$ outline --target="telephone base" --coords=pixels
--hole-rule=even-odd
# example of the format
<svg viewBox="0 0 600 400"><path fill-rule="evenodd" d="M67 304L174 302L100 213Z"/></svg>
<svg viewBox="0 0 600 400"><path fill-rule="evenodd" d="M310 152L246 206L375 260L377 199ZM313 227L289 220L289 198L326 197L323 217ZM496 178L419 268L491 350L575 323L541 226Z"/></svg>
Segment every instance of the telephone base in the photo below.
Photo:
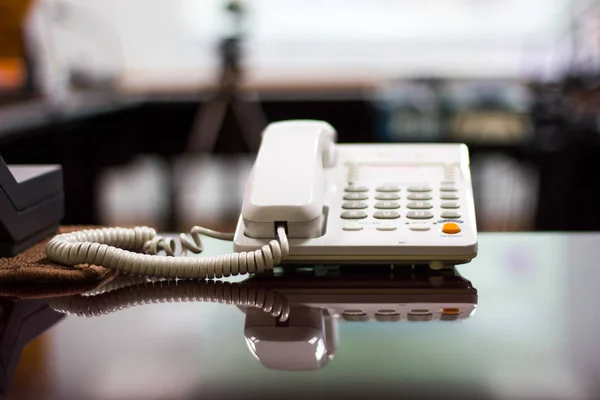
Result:
<svg viewBox="0 0 600 400"><path fill-rule="evenodd" d="M333 265L339 265L342 267L345 265L367 265L371 266L382 265L387 265L397 267L402 267L425 266L431 270L435 271L440 270L450 270L459 265L471 263L471 260L439 261L407 260L388 260L384 261L380 260L374 260L366 258L362 259L358 258L351 258L344 260L337 258L335 259L304 259L298 260L290 259L286 259L284 263L280 264L282 267L288 266L292 267L300 265L312 264Z"/></svg>
<svg viewBox="0 0 600 400"><path fill-rule="evenodd" d="M465 246L447 246L433 245L429 246L373 242L368 244L350 243L345 243L338 241L333 232L329 232L333 237L326 235L316 238L290 240L290 253L281 265L314 264L356 264L405 265L428 264L431 270L452 268L456 265L468 263L477 256L477 243ZM258 239L249 237L245 235L246 228L244 219L240 216L234 239L234 252L249 252L268 244L271 239Z"/></svg>

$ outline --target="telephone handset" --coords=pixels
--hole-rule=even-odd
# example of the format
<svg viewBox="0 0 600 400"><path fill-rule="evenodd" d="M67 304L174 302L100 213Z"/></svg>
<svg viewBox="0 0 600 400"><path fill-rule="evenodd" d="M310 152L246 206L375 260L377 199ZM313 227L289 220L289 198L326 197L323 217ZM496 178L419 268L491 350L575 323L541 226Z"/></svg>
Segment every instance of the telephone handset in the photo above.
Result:
<svg viewBox="0 0 600 400"><path fill-rule="evenodd" d="M272 123L264 130L260 148L246 184L241 213L235 233L223 233L197 226L191 230L191 240L184 234L180 235L182 254L203 252L201 234L233 242L235 253L209 257L175 257L175 241L157 235L155 230L148 227L98 229L58 235L49 242L46 249L49 259L66 265L87 264L101 265L128 274L155 277L191 279L219 278L232 275L264 272L282 263L336 263L428 264L433 270L471 261L477 254L477 230L467 147L461 144L336 144L337 134L334 128L324 121L294 120Z"/></svg>
<svg viewBox="0 0 600 400"><path fill-rule="evenodd" d="M323 209L325 201L326 187L325 169L333 167L335 160L335 150L336 132L330 124L319 121L288 121L270 124L264 131L260 148L247 182L242 208L242 215L245 227L245 235L254 238L276 238L276 226L285 226L288 238L311 238L320 236L323 228Z"/></svg>

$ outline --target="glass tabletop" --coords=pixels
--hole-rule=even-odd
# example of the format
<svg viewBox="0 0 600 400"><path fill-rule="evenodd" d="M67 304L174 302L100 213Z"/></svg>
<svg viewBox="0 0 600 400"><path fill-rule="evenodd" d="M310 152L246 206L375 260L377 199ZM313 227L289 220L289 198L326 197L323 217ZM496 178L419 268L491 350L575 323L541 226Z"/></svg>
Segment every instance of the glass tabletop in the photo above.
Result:
<svg viewBox="0 0 600 400"><path fill-rule="evenodd" d="M27 393L35 399L74 398L98 399L279 398L394 398L579 399L598 398L600 391L600 326L596 309L600 273L596 267L599 253L600 234L516 233L512 234L481 234L479 254L471 263L441 273L417 266L410 268L365 265L286 268L268 276L237 277L226 282L149 281L131 277L122 278L91 294L47 299L49 307L65 317L48 329L42 373L46 383ZM209 255L231 251L230 244L210 239L205 246Z"/></svg>

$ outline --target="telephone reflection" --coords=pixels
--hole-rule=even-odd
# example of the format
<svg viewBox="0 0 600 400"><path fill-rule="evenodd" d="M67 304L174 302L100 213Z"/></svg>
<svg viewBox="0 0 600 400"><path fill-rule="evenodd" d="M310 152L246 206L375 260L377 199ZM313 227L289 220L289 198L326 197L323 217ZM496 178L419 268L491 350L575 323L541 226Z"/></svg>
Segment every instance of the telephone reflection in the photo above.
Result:
<svg viewBox="0 0 600 400"><path fill-rule="evenodd" d="M109 286L82 295L56 298L50 301L50 306L57 311L82 317L99 317L128 308L163 302L208 302L235 305L245 314L244 337L250 353L266 368L281 370L314 370L322 368L334 359L339 339L338 328L351 323L446 323L461 321L474 315L478 300L477 290L455 270L431 271L426 267L394 269L388 267L374 266L365 270L364 266L344 266L323 265L290 269L276 269L274 274L256 275L238 283L218 281L180 281L119 278Z"/></svg>
<svg viewBox="0 0 600 400"><path fill-rule="evenodd" d="M233 241L234 253L210 257L181 257L177 254L175 241L158 236L154 228L138 227L133 229L111 228L57 235L47 244L47 255L52 260L66 265L93 264L115 269L127 274L155 277L191 279L217 278L240 274L265 272L280 264L303 263L429 264L432 269L440 269L471 261L477 254L477 234L468 150L464 144L336 144L337 131L325 121L294 120L271 123L263 132L261 145L247 181L238 225L235 233L220 233L197 225L191 230L191 241L186 234L180 235L182 254L202 252L201 234Z"/></svg>

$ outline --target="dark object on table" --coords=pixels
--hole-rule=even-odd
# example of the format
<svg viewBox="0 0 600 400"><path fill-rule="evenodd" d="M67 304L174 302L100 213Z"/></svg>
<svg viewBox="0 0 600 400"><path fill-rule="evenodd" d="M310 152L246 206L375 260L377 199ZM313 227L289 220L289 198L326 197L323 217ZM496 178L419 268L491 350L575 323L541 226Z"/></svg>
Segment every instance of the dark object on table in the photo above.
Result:
<svg viewBox="0 0 600 400"><path fill-rule="evenodd" d="M54 325L65 316L50 309L45 301L41 300L34 300L14 302L4 299L0 301L0 394L4 395L8 393L12 384L16 369L20 360L23 348L34 339Z"/></svg>
<svg viewBox="0 0 600 400"><path fill-rule="evenodd" d="M8 166L0 156L0 256L8 257L16 255L57 231L64 214L64 201L62 168L57 165L36 165Z"/></svg>

